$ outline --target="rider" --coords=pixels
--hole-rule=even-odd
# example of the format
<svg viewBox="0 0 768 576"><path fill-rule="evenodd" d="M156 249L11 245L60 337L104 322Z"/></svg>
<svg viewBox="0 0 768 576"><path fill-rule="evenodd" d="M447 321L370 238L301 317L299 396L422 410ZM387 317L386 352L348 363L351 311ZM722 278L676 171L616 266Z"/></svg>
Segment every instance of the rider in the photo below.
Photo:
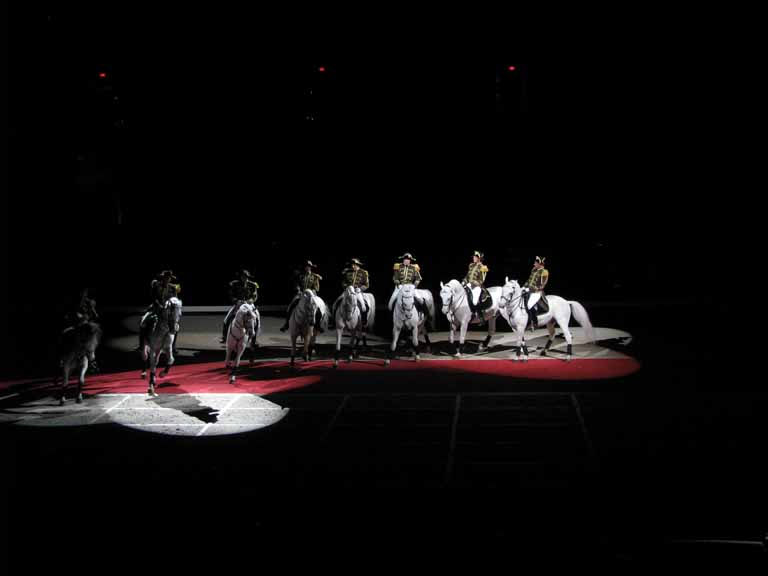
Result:
<svg viewBox="0 0 768 576"><path fill-rule="evenodd" d="M548 281L549 273L544 266L545 258L540 256L536 256L533 267L529 277L522 290L524 297L524 305L529 314L529 318L532 328L538 328L538 322L536 310L540 299L541 299L542 308L548 309L545 297L543 291Z"/></svg>
<svg viewBox="0 0 768 576"><path fill-rule="evenodd" d="M80 291L78 299L72 303L74 307L64 316L65 326L65 331L69 331L86 324L90 322L98 322L99 318L96 308L96 302L89 295L89 288L85 287ZM88 370L89 373L94 373L100 371L95 359L89 363Z"/></svg>
<svg viewBox="0 0 768 576"><path fill-rule="evenodd" d="M89 288L86 287L81 290L76 304L71 311L66 314L65 319L67 326L78 326L90 322L97 322L99 318L96 308L95 300L89 297Z"/></svg>
<svg viewBox="0 0 768 576"><path fill-rule="evenodd" d="M180 284L176 283L177 279L171 270L164 270L153 279L151 285L151 290L153 301L147 309L141 319L139 333L139 346L138 350L143 350L147 334L152 332L162 310L169 299L177 296L180 291Z"/></svg>
<svg viewBox="0 0 768 576"><path fill-rule="evenodd" d="M308 259L304 264L304 268L303 272L295 274L295 287L296 293L288 307L287 314L284 324L281 326L280 331L285 332L289 326L289 321L292 311L298 303L302 292L307 289L313 291L316 296L320 289L320 282L323 278L312 270L317 267ZM317 330L323 331L319 325Z"/></svg>
<svg viewBox="0 0 768 576"><path fill-rule="evenodd" d="M469 305L476 321L480 322L480 312L481 304L485 303L490 296L484 285L485 279L489 268L483 262L484 258L484 254L478 250L473 253L472 261L469 265L468 271L462 283L467 292Z"/></svg>
<svg viewBox="0 0 768 576"><path fill-rule="evenodd" d="M420 272L420 266L416 263L416 259L409 253L407 252L399 257L400 262L394 264L394 270L393 281L396 286L393 292L388 305L389 310L392 311L394 305L399 291L404 284L413 284L416 288L422 280ZM427 324L430 324L429 311L422 297L414 297L414 302L418 310L425 314Z"/></svg>
<svg viewBox="0 0 768 576"><path fill-rule="evenodd" d="M342 283L344 289L350 286L355 288L357 295L358 306L360 310L362 319L362 326L364 330L367 325L367 316L369 309L368 305L364 298L362 293L366 291L369 287L369 275L367 271L362 268L363 263L358 258L353 258L348 262L348 267L344 269L342 273L343 277ZM335 312L344 294L341 294L334 303L332 316L335 318Z"/></svg>
<svg viewBox="0 0 768 576"><path fill-rule="evenodd" d="M229 296L232 305L224 319L220 343L226 343L228 329L240 305L245 302L252 304L257 300L259 284L249 279L253 277L246 268L240 268L237 278L229 282Z"/></svg>

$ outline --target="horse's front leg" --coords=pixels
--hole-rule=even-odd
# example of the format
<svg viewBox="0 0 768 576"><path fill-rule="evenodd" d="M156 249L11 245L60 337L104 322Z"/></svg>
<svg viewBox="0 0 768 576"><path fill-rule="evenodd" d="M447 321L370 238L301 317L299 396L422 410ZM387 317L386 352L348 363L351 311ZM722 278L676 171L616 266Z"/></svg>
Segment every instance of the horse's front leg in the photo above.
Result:
<svg viewBox="0 0 768 576"><path fill-rule="evenodd" d="M234 361L230 373L230 383L234 383L236 380L236 376L240 363L242 355L245 349L245 338L239 341L237 350L235 352L234 357Z"/></svg>
<svg viewBox="0 0 768 576"><path fill-rule="evenodd" d="M298 334L292 330L291 333L291 346L290 365L292 368L295 364L296 341Z"/></svg>
<svg viewBox="0 0 768 576"><path fill-rule="evenodd" d="M167 346L165 351L167 359L166 364L161 374L163 377L167 375L169 371L175 360L173 353L173 347L176 335L169 335Z"/></svg>
<svg viewBox="0 0 768 576"><path fill-rule="evenodd" d="M308 349L310 337L309 336L309 331L307 327L304 327L302 335L302 357L304 362L308 362Z"/></svg>
<svg viewBox="0 0 768 576"><path fill-rule="evenodd" d="M351 331L350 340L350 352L348 358L348 362L352 362L353 358L356 358L358 353L356 347L357 349L357 344L360 337L359 335L361 331L357 328Z"/></svg>
<svg viewBox="0 0 768 576"><path fill-rule="evenodd" d="M333 363L334 368L338 368L338 359L340 352L343 333L343 328L339 326L339 324L337 321L336 336L336 344L334 354L334 365Z"/></svg>
<svg viewBox="0 0 768 576"><path fill-rule="evenodd" d="M149 357L151 352L145 343L144 349L142 350L143 362L143 368L140 376L142 379L146 378L148 368L151 362Z"/></svg>
<svg viewBox="0 0 768 576"><path fill-rule="evenodd" d="M467 328L468 330L469 319L464 320L462 323L460 329L459 343L457 349L455 356L457 358L461 358L464 346L466 336Z"/></svg>
<svg viewBox="0 0 768 576"><path fill-rule="evenodd" d="M418 334L419 336L418 324L412 328L412 338L413 352L415 356L415 361L418 362L420 361L419 348L419 343Z"/></svg>
<svg viewBox="0 0 768 576"><path fill-rule="evenodd" d="M517 341L518 345L515 360L520 360L522 354L522 362L528 362L528 352L527 345L525 341L525 335L526 319L521 319L516 322L515 329L517 333Z"/></svg>
<svg viewBox="0 0 768 576"><path fill-rule="evenodd" d="M149 360L149 369L150 373L149 380L148 395L152 397L158 396L155 390L156 384L156 368L160 352L150 351Z"/></svg>
<svg viewBox="0 0 768 576"><path fill-rule="evenodd" d="M392 339L389 356L385 361L385 366L389 366L392 358L396 357L396 349L401 329L396 326L393 326Z"/></svg>
<svg viewBox="0 0 768 576"><path fill-rule="evenodd" d="M82 391L84 384L85 375L87 371L89 364L88 356L84 356L81 362L79 378L78 379L78 385L76 395L76 403L81 403L83 398L82 397Z"/></svg>
<svg viewBox="0 0 768 576"><path fill-rule="evenodd" d="M65 360L62 370L63 370L63 379L61 384L60 393L60 400L59 404L64 406L65 400L65 396L70 374L70 367L69 362Z"/></svg>

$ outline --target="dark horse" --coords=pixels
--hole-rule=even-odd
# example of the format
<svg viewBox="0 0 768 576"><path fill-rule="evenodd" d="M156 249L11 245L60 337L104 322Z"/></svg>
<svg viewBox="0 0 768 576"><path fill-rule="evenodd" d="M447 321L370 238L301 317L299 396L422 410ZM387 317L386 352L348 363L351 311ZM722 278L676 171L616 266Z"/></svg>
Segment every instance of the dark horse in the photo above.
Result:
<svg viewBox="0 0 768 576"><path fill-rule="evenodd" d="M82 389L89 364L95 362L95 351L99 344L103 333L101 328L98 324L91 322L84 322L75 326L69 327L62 332L59 342L59 366L62 372L54 379L54 386L62 377L62 384L60 390L60 405L64 405L66 389L68 385L70 374L75 368L79 368L79 375L76 402L82 403Z"/></svg>

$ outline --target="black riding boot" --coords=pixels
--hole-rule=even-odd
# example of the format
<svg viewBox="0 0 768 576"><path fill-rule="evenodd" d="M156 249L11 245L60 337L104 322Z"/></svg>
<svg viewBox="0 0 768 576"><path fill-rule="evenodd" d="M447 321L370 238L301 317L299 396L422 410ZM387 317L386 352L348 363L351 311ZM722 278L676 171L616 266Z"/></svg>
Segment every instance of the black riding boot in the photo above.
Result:
<svg viewBox="0 0 768 576"><path fill-rule="evenodd" d="M283 325L281 326L280 331L283 332L287 331L289 327L289 320L292 312L298 303L298 299L291 302L288 308L286 318Z"/></svg>
<svg viewBox="0 0 768 576"><path fill-rule="evenodd" d="M362 328L366 330L367 324L367 316L368 310L367 303L364 308L364 306L360 304L358 304L358 306L361 312L361 318Z"/></svg>

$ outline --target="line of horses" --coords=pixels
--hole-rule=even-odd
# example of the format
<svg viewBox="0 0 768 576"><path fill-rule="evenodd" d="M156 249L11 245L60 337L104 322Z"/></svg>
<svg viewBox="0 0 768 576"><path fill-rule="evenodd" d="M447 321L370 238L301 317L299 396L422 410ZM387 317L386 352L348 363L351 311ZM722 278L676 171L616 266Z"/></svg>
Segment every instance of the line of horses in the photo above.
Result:
<svg viewBox="0 0 768 576"><path fill-rule="evenodd" d="M407 332L415 360L420 361L420 336L424 337L426 349L430 351L429 329L435 329L435 305L431 292L408 284L398 288L392 307L392 339L385 365L389 365L395 355L401 332ZM350 350L346 360L351 361L359 356L358 344L367 349L366 334L374 328L376 303L374 295L349 286L337 300L334 310L336 341L333 366L338 367L343 335L346 331L350 336ZM530 311L524 307L523 291L517 281L506 278L504 285L488 288L492 305L481 313L488 324L488 334L480 346L481 351L487 349L496 331L496 319L501 316L518 336L515 360L527 361L529 355L524 333L530 319ZM156 372L161 353L168 359L161 375L167 375L174 362L173 344L179 329L182 313L182 301L174 296L167 301L151 331L147 336L142 353L144 364L141 377L145 379L149 370L148 396L156 396ZM101 328L92 322L66 329L61 337L59 351L61 374L60 403L63 404L70 373L79 368L76 402L81 402L84 379L89 363L94 361L96 349L102 336ZM289 319L289 331L291 346L290 365L295 366L297 342L301 342L303 360L308 362L316 351L316 336L328 328L331 312L325 302L313 290L304 290ZM252 302L240 302L227 334L225 364L230 371L230 382L234 383L245 349L251 349L250 365L254 363L254 351L258 346L261 323L259 312ZM594 332L587 312L581 304L555 295L548 295L549 310L537 316L538 323L547 327L549 337L540 355L544 357L554 341L556 325L560 327L567 344L566 362L571 360L573 340L569 325L572 316L584 329L588 341L594 341ZM441 310L450 324L449 341L454 348L453 357L462 358L467 330L474 316L464 285L454 279L440 286Z"/></svg>

